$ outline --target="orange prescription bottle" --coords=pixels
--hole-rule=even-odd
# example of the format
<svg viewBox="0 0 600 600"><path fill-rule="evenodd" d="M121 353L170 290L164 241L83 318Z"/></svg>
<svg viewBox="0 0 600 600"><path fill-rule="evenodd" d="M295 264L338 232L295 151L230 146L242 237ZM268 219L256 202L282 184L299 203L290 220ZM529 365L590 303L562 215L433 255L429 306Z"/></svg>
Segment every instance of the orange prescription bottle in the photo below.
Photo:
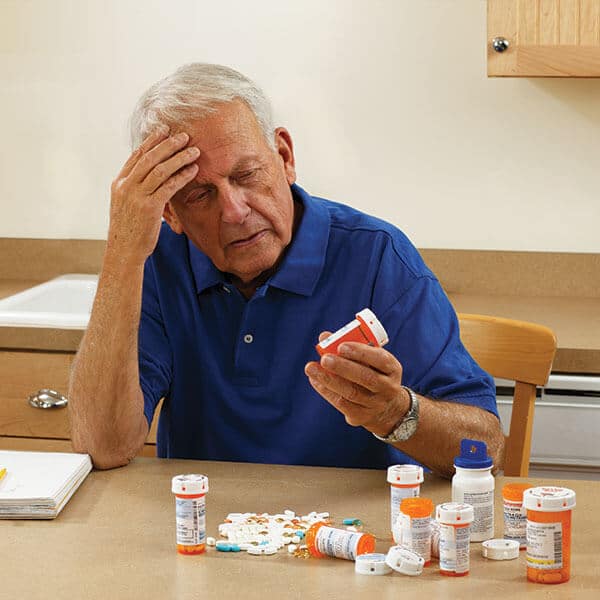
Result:
<svg viewBox="0 0 600 600"><path fill-rule="evenodd" d="M431 537L432 533L431 524L431 518L433 510L433 503L430 499L422 497L416 497L414 498L406 498L401 501L400 508L400 514L398 518L401 539L400 543L420 555L424 560L424 566L431 564Z"/></svg>
<svg viewBox="0 0 600 600"><path fill-rule="evenodd" d="M470 557L470 531L471 525L474 520L474 511L473 506L465 503L450 502L436 506L436 517L440 526L439 549L439 556L440 574L453 577L469 575Z"/></svg>
<svg viewBox="0 0 600 600"><path fill-rule="evenodd" d="M502 490L504 525L504 539L519 541L520 549L525 549L526 545L526 512L523 506L523 495L524 491L534 486L527 483L510 483L503 486Z"/></svg>
<svg viewBox="0 0 600 600"><path fill-rule="evenodd" d="M182 554L191 555L200 554L205 551L206 531L206 522L205 495L208 491L208 479L205 475L195 474L186 474L173 477L172 482L172 491L175 495L176 505L176 529L177 551Z"/></svg>
<svg viewBox="0 0 600 600"><path fill-rule="evenodd" d="M373 553L375 548L375 539L373 535L368 533L364 533L352 532L327 526L322 522L315 522L308 530L305 535L305 542L310 553L314 556L320 558L328 556L350 560L355 560L358 555Z"/></svg>
<svg viewBox="0 0 600 600"><path fill-rule="evenodd" d="M527 512L526 536L527 540L527 580L535 582L550 584L567 582L570 578L571 538L571 524L572 510L576 504L576 496L574 491L567 488L557 487L535 487L525 491L523 495L523 504Z"/></svg>
<svg viewBox="0 0 600 600"><path fill-rule="evenodd" d="M387 473L387 480L390 485L390 500L391 530L394 532L401 502L405 498L414 497L418 497L420 493L420 486L424 479L423 468L417 465L406 464L388 466ZM400 542L393 533L394 542L399 543Z"/></svg>
<svg viewBox="0 0 600 600"><path fill-rule="evenodd" d="M328 353L337 353L338 346L344 342L358 342L378 347L384 346L389 340L386 332L383 326L372 311L366 307L354 316L357 318L347 324L316 345L316 350L321 356Z"/></svg>

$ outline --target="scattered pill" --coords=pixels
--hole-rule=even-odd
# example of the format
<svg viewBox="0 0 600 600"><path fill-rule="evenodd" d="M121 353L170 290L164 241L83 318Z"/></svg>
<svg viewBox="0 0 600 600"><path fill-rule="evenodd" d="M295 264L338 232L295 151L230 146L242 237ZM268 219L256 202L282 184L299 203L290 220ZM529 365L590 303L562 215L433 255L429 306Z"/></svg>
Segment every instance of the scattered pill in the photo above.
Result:
<svg viewBox="0 0 600 600"><path fill-rule="evenodd" d="M247 550L247 553L253 555L270 555L275 554L278 550L276 546L270 545L266 545L264 546L252 547Z"/></svg>
<svg viewBox="0 0 600 600"><path fill-rule="evenodd" d="M214 537L207 537L206 540L206 544L209 546L214 546L216 545L216 541Z"/></svg>
<svg viewBox="0 0 600 600"><path fill-rule="evenodd" d="M216 542L216 549L219 551L223 552L227 552L231 551L231 545L229 542L220 540Z"/></svg>

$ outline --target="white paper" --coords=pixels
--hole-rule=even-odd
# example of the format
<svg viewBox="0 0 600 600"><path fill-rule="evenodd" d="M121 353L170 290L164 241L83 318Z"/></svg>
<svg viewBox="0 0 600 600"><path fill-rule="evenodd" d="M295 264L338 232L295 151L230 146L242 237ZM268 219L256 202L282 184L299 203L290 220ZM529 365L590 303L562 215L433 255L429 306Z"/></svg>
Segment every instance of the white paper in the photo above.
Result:
<svg viewBox="0 0 600 600"><path fill-rule="evenodd" d="M92 466L89 454L42 452L0 451L0 463L8 469L5 476L0 482L0 518L53 518L57 515L91 470Z"/></svg>

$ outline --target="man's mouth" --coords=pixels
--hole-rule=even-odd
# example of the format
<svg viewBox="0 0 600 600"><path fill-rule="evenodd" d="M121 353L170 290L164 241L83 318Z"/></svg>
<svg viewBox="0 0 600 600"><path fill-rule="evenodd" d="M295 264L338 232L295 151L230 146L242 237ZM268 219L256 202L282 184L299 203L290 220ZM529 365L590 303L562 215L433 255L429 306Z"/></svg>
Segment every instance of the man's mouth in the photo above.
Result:
<svg viewBox="0 0 600 600"><path fill-rule="evenodd" d="M229 245L234 248L239 248L249 246L259 241L267 232L267 230L261 230L256 233L248 237L239 239L232 242Z"/></svg>

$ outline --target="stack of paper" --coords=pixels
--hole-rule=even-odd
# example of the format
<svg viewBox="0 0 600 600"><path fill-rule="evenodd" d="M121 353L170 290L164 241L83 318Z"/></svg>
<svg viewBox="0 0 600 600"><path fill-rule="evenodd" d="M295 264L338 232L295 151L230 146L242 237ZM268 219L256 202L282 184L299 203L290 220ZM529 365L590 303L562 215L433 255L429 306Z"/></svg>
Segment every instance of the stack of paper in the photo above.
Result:
<svg viewBox="0 0 600 600"><path fill-rule="evenodd" d="M89 455L69 453L0 451L0 463L6 470L6 474L0 481L0 518L37 519L51 519L56 517L91 470L92 466Z"/></svg>

